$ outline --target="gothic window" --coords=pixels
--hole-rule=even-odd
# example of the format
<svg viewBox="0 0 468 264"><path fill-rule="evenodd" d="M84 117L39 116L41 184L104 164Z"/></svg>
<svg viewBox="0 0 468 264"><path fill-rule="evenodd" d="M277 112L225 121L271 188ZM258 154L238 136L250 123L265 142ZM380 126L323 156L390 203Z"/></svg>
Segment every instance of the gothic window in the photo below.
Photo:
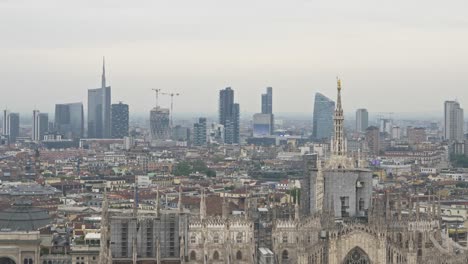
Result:
<svg viewBox="0 0 468 264"><path fill-rule="evenodd" d="M236 254L236 260L242 260L242 252L240 251L239 250Z"/></svg>
<svg viewBox="0 0 468 264"><path fill-rule="evenodd" d="M213 255L213 260L219 260L219 255L218 251L215 251Z"/></svg>
<svg viewBox="0 0 468 264"><path fill-rule="evenodd" d="M218 242L219 244L219 235L217 234L215 234L213 238L213 243L217 244Z"/></svg>
<svg viewBox="0 0 468 264"><path fill-rule="evenodd" d="M288 243L288 238L287 234L283 234L282 241L284 243Z"/></svg>
<svg viewBox="0 0 468 264"><path fill-rule="evenodd" d="M307 238L307 242L310 243L311 243L311 238L310 234Z"/></svg>
<svg viewBox="0 0 468 264"><path fill-rule="evenodd" d="M349 197L347 196L343 196L345 197L340 197L341 207L341 216L344 217L349 217L349 211L348 213L349 207Z"/></svg>
<svg viewBox="0 0 468 264"><path fill-rule="evenodd" d="M190 260L196 260L196 252L195 251L191 251L190 256Z"/></svg>
<svg viewBox="0 0 468 264"><path fill-rule="evenodd" d="M196 242L196 238L193 234L193 236L191 236L190 241L191 244L195 244Z"/></svg>
<svg viewBox="0 0 468 264"><path fill-rule="evenodd" d="M360 198L359 203L359 211L364 211L364 202L363 198Z"/></svg>
<svg viewBox="0 0 468 264"><path fill-rule="evenodd" d="M236 239L237 244L238 243L242 243L243 239L243 235L240 231L238 234L237 232Z"/></svg>
<svg viewBox="0 0 468 264"><path fill-rule="evenodd" d="M357 247L350 251L343 262L343 264L371 264L370 260L367 254L361 249Z"/></svg>
<svg viewBox="0 0 468 264"><path fill-rule="evenodd" d="M282 253L281 257L282 261L282 263L287 263L287 262L289 259L289 254L287 250L284 250Z"/></svg>

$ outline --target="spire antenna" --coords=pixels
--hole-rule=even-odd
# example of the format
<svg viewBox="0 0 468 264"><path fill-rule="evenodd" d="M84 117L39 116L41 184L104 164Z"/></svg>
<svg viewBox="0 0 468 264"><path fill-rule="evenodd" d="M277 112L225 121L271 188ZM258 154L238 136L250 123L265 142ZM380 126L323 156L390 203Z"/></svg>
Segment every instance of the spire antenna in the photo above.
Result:
<svg viewBox="0 0 468 264"><path fill-rule="evenodd" d="M105 58L103 55L103 66L102 71L103 69L102 74L102 88L105 88L106 86L106 82L105 67Z"/></svg>

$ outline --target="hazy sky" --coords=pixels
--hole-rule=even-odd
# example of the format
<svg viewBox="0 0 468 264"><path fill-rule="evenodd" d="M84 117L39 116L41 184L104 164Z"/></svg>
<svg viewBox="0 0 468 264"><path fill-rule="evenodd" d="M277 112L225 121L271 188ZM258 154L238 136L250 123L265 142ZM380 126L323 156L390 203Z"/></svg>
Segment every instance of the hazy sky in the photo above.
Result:
<svg viewBox="0 0 468 264"><path fill-rule="evenodd" d="M345 111L349 112L364 106L371 112L441 112L445 99L457 99L468 109L468 0L395 0L387 1L365 0L344 1L324 0L171 0L136 1L118 0L98 1L0 0L0 107L7 107L13 111L30 112L35 106L43 112L53 112L54 104L81 101L86 105L87 89L100 86L101 64L102 56L106 57L108 82L112 87L112 101L125 101L133 112L146 112L155 104L151 88L181 92L175 103L175 110L181 112L216 112L218 90L228 86L232 87L243 112L256 112L260 110L260 95L268 85L274 88L274 112L312 112L314 93L319 91L335 99L335 76L340 75L343 81ZM169 98L163 98L162 105L169 105Z"/></svg>

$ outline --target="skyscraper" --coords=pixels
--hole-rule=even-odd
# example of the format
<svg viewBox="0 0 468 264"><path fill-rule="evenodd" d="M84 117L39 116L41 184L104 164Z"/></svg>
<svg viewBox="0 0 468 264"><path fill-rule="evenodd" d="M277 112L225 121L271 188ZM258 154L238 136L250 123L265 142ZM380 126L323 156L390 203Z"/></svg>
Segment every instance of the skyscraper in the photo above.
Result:
<svg viewBox="0 0 468 264"><path fill-rule="evenodd" d="M317 140L330 139L332 135L333 131L333 119L335 108L335 102L327 97L320 93L316 93L315 97L313 119L313 138Z"/></svg>
<svg viewBox="0 0 468 264"><path fill-rule="evenodd" d="M38 110L33 110L33 123L32 136L32 140L37 142L42 140L44 135L48 130L48 114L44 113L40 113L40 111Z"/></svg>
<svg viewBox="0 0 468 264"><path fill-rule="evenodd" d="M112 104L112 108L111 106L112 112L112 122L111 120L112 128L112 138L123 138L128 135L129 129L129 106L126 104L121 103L123 102L119 102L119 104Z"/></svg>
<svg viewBox="0 0 468 264"><path fill-rule="evenodd" d="M9 125L8 118L9 112L8 110L4 110L3 113L3 119L2 134L4 135L8 135L9 129Z"/></svg>
<svg viewBox="0 0 468 264"><path fill-rule="evenodd" d="M272 87L267 87L267 92L261 96L262 106L262 114L272 114Z"/></svg>
<svg viewBox="0 0 468 264"><path fill-rule="evenodd" d="M101 88L93 89L88 89L88 138L111 138L111 86L106 86L105 65L103 60L103 68L101 84Z"/></svg>
<svg viewBox="0 0 468 264"><path fill-rule="evenodd" d="M359 132L365 132L368 126L368 113L367 109L358 109L356 112L356 131Z"/></svg>
<svg viewBox="0 0 468 264"><path fill-rule="evenodd" d="M450 141L455 141L462 142L464 139L464 114L463 110L458 102L454 101L446 101L444 105L444 139Z"/></svg>
<svg viewBox="0 0 468 264"><path fill-rule="evenodd" d="M240 124L240 107L238 103L234 103L234 91L229 87L225 88L227 89L220 90L219 97L219 123L224 126L225 130L225 144L238 144L240 141L240 132L239 128Z"/></svg>
<svg viewBox="0 0 468 264"><path fill-rule="evenodd" d="M20 128L20 117L19 113L9 113L7 119L8 125L8 129L9 141L12 143L16 142L16 138L19 136Z"/></svg>
<svg viewBox="0 0 468 264"><path fill-rule="evenodd" d="M198 122L194 124L193 144L195 146L205 146L207 143L207 129L206 118L199 118L199 120Z"/></svg>
<svg viewBox="0 0 468 264"><path fill-rule="evenodd" d="M150 112L150 126L151 136L152 140L165 140L169 139L170 135L170 124L169 109L158 107L154 107Z"/></svg>
<svg viewBox="0 0 468 264"><path fill-rule="evenodd" d="M380 131L378 127L373 126L366 128L366 139L368 146L369 151L371 155L379 155L380 153L381 148L380 145Z"/></svg>
<svg viewBox="0 0 468 264"><path fill-rule="evenodd" d="M83 103L71 103L69 104L56 104L55 109L55 128L56 132L62 134L67 138L71 139L75 139L82 138L84 134L84 120Z"/></svg>

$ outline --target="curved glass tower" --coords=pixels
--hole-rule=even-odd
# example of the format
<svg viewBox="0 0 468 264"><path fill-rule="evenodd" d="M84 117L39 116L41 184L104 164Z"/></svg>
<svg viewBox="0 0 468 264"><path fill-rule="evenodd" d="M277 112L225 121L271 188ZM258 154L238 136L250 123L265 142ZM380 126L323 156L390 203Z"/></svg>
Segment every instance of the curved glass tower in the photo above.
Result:
<svg viewBox="0 0 468 264"><path fill-rule="evenodd" d="M329 98L320 93L316 93L315 98L314 104L313 123L313 138L317 140L331 139L333 132L334 127L333 120L334 113L335 109L335 102Z"/></svg>

